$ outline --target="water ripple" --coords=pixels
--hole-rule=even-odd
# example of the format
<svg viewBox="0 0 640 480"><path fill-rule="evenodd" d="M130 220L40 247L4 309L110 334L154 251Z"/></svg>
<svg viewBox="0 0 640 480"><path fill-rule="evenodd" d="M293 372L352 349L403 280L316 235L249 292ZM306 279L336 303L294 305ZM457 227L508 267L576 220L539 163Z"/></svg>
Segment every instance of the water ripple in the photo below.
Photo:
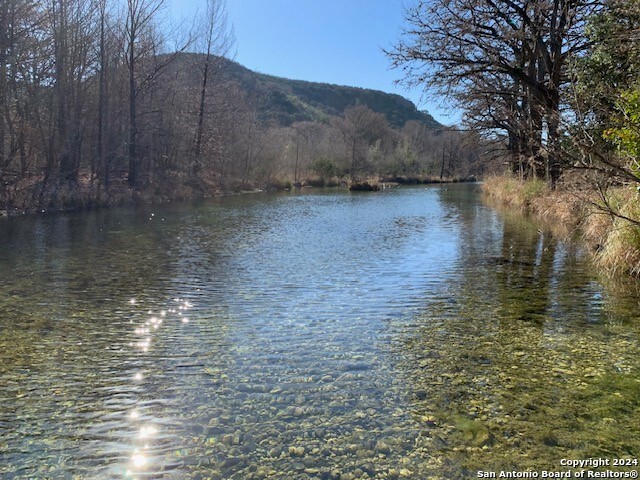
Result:
<svg viewBox="0 0 640 480"><path fill-rule="evenodd" d="M488 423L500 420L498 378L508 383L518 376L510 363L503 371L489 370L503 360L490 349L506 330L524 359L537 355L521 337L524 331L556 357L567 334L582 346L575 326L588 324L592 347L610 353L605 340L637 352L637 339L623 331L604 331L613 304L627 326L637 315L619 305L638 303L634 295L616 304L589 275L584 262L570 247L541 244L536 229L510 225L481 203L469 187L409 189L375 195L326 194L274 195L217 200L195 206L175 205L26 220L0 233L1 242L19 253L0 257L1 278L16 279L0 283L0 413L0 477L5 478L179 479L194 478L380 478L458 476L466 467L449 444L483 451L477 435L467 440L456 429L456 411L435 419L436 407L482 405ZM637 357L616 353L610 369L637 376ZM579 364L590 349L577 351L566 365ZM476 398L483 385L494 385L484 398ZM16 249L29 244L34 252Z"/></svg>

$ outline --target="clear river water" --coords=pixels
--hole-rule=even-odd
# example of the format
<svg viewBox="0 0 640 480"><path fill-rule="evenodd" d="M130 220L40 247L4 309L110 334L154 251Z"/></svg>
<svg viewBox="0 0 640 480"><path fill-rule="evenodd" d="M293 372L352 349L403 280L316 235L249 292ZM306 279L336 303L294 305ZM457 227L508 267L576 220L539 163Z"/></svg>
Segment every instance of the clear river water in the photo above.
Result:
<svg viewBox="0 0 640 480"><path fill-rule="evenodd" d="M335 190L235 196L190 203L4 219L0 223L0 478L5 479L402 479L452 479L513 472L574 472L565 459L609 458L611 466L582 469L633 473L640 450L640 287L632 279L606 280L597 276L585 252L572 241L552 235L546 228L484 204L475 184L393 189L364 195Z"/></svg>

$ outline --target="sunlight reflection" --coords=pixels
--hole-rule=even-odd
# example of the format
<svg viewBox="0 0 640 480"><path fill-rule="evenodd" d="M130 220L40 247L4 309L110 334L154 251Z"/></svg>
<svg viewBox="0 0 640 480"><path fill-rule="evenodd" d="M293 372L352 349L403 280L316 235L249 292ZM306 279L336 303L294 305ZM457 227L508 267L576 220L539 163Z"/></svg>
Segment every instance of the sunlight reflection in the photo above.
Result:
<svg viewBox="0 0 640 480"><path fill-rule="evenodd" d="M153 426L144 426L140 429L139 436L141 438L147 438L154 435L158 432L157 428Z"/></svg>
<svg viewBox="0 0 640 480"><path fill-rule="evenodd" d="M179 298L175 298L175 305L167 305L165 309L155 309L147 311L147 317L139 320L132 328L136 336L135 341L129 344L134 348L146 353L150 349L153 336L166 319L170 319L171 323L177 321L187 325L190 321L187 311L193 307L192 302ZM128 468L125 477L136 480L149 467L153 460L148 455L148 444L142 448L136 448L129 460ZM157 435L159 430L156 426L139 424L143 416L138 407L128 411L127 416L131 423L138 428L136 435L136 443L150 441ZM142 382L148 372L140 371L133 375L133 382ZM136 304L136 299L131 299L131 305Z"/></svg>
<svg viewBox="0 0 640 480"><path fill-rule="evenodd" d="M192 308L192 304L188 302L183 303L185 304L179 305L178 310L182 311L187 310L191 308Z"/></svg>
<svg viewBox="0 0 640 480"><path fill-rule="evenodd" d="M160 324L162 324L162 320L156 317L152 317L149 321L148 323L153 326L154 329L158 329Z"/></svg>
<svg viewBox="0 0 640 480"><path fill-rule="evenodd" d="M147 465L148 461L147 457L143 453L136 449L131 459L132 466L137 469L141 469Z"/></svg>

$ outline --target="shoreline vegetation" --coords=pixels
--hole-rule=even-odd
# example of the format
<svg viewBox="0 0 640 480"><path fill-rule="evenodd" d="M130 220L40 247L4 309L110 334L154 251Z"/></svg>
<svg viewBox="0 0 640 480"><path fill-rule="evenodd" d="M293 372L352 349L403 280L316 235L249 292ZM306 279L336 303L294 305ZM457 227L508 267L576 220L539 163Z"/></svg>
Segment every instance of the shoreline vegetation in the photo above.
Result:
<svg viewBox="0 0 640 480"><path fill-rule="evenodd" d="M608 189L607 194L573 185L567 185L553 189L543 180L531 180L521 181L509 175L487 177L482 184L483 194L498 204L530 215L548 225L554 233L566 238L576 236L583 241L592 255L596 266L610 276L624 274L640 278L640 226L640 203L638 199L639 193L629 186L620 186Z"/></svg>
<svg viewBox="0 0 640 480"><path fill-rule="evenodd" d="M89 178L82 178L76 185L65 185L51 192L51 198L43 202L47 207L35 206L28 200L29 186L25 185L21 195L16 195L16 205L6 209L0 209L0 218L19 216L27 214L71 212L122 206L134 206L148 204L157 204L223 196L270 191L286 191L305 188L343 187L353 191L378 191L390 188L398 188L405 185L476 182L477 178L473 176L438 177L434 176L406 176L372 177L360 180L350 180L346 177L333 177L329 178L311 177L295 182L288 178L278 178L263 182L238 181L226 184L221 184L212 179L174 179L159 183L153 188L143 190L129 188L125 177L121 182L114 182L108 191L91 182ZM32 183L37 184L36 178Z"/></svg>

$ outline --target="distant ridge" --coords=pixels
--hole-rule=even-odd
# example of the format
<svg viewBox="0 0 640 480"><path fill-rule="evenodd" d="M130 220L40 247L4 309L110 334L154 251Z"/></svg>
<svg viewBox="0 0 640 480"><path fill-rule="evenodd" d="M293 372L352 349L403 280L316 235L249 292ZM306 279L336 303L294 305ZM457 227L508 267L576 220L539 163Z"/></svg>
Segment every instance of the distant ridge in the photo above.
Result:
<svg viewBox="0 0 640 480"><path fill-rule="evenodd" d="M283 78L255 72L231 60L218 58L219 73L228 80L238 84L248 97L254 99L261 119L279 126L289 126L296 121L326 121L332 116L340 116L349 105L364 105L377 112L384 114L391 126L401 128L409 121L419 121L434 130L443 127L428 112L418 110L412 102L400 95L362 88ZM190 57L191 62L201 58L201 54L181 54Z"/></svg>

